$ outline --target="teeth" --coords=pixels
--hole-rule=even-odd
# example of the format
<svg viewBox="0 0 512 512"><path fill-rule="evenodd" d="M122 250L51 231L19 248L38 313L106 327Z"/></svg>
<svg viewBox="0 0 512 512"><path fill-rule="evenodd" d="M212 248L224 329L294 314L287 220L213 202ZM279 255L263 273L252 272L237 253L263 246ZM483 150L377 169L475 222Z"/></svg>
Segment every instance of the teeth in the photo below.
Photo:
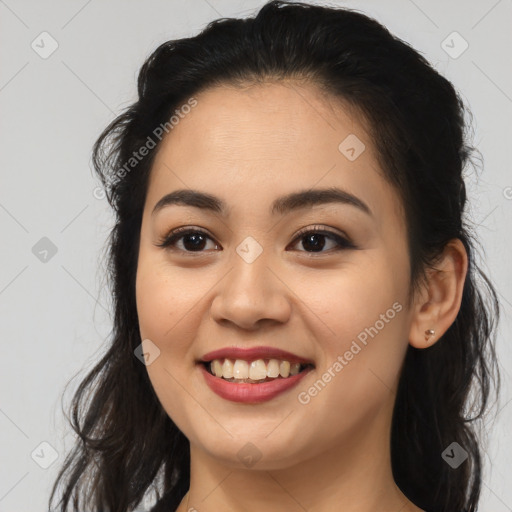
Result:
<svg viewBox="0 0 512 512"><path fill-rule="evenodd" d="M290 365L290 375L295 375L299 373L300 369L300 363L294 363Z"/></svg>
<svg viewBox="0 0 512 512"><path fill-rule="evenodd" d="M264 380L267 376L267 368L265 362L261 359L251 362L249 369L249 378L253 380Z"/></svg>
<svg viewBox="0 0 512 512"><path fill-rule="evenodd" d="M250 363L244 360L233 360L227 359L221 360L218 359L211 361L210 366L211 373L216 376L226 379L234 379L248 381L262 381L268 378L277 378L280 376L283 378L299 374L301 367L301 363L291 363L288 361L282 361L275 359L271 359L266 361L262 359L255 360Z"/></svg>
<svg viewBox="0 0 512 512"><path fill-rule="evenodd" d="M231 360L227 359L225 359L223 364L222 367L222 372L219 376L226 378L233 378L233 364Z"/></svg>
<svg viewBox="0 0 512 512"><path fill-rule="evenodd" d="M271 359L268 364L267 367L267 375L268 377L275 378L279 376L279 361L275 359Z"/></svg>
<svg viewBox="0 0 512 512"><path fill-rule="evenodd" d="M221 377L223 374L222 365L221 365L219 360L214 360L212 363L212 367L211 369L213 374L219 377Z"/></svg>
<svg viewBox="0 0 512 512"><path fill-rule="evenodd" d="M287 361L281 361L280 366L280 375L284 378L288 377L290 372L290 363Z"/></svg>
<svg viewBox="0 0 512 512"><path fill-rule="evenodd" d="M237 379L247 379L249 376L249 367L247 362L243 360L236 360L234 364L233 371L233 377Z"/></svg>

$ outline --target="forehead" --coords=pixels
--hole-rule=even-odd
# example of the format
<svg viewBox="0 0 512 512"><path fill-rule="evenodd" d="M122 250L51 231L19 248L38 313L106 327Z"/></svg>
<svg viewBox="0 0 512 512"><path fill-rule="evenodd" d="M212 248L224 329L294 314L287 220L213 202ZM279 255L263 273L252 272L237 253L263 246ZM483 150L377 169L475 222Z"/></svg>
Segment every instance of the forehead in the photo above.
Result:
<svg viewBox="0 0 512 512"><path fill-rule="evenodd" d="M151 207L165 194L176 189L190 188L210 192L222 198L240 213L266 211L275 197L306 188L340 187L361 198L377 215L377 221L394 214L400 217L400 210L396 208L398 197L395 191L381 175L372 141L358 116L341 102L312 85L301 85L291 82L251 85L243 88L225 85L205 90L195 96L197 104L188 114L182 116L162 142L154 162L149 184L147 203Z"/></svg>
<svg viewBox="0 0 512 512"><path fill-rule="evenodd" d="M366 143L366 154L373 152L373 148L365 131L354 116L349 114L339 103L311 85L307 86L286 82L282 83L259 84L241 88L225 85L205 90L196 96L197 106L188 114L183 116L164 140L159 153L165 157L172 157L175 162L192 158L206 157L230 166L246 162L272 163L277 161L281 166L287 158L296 161L308 156L304 163L313 161L317 164L323 161L334 163L340 155L338 146L347 135L354 134Z"/></svg>

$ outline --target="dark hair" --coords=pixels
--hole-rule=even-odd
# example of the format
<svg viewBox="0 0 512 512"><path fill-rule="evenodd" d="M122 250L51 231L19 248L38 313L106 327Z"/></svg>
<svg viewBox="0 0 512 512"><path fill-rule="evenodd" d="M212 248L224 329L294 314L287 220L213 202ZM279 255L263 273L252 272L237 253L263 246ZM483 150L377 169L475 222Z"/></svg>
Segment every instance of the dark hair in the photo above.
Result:
<svg viewBox="0 0 512 512"><path fill-rule="evenodd" d="M159 142L133 169L125 167L135 151L155 138L155 127L166 125L174 110L203 89L222 84L242 85L285 79L301 80L316 85L356 111L365 122L377 150L380 168L400 196L406 219L413 294L450 240L460 238L468 254L468 266L461 306L455 321L437 343L423 351L408 345L396 398L391 433L392 470L397 485L412 502L425 509L445 512L476 511L482 483L482 452L474 422L484 417L493 381L499 393L500 377L493 343L500 310L495 288L475 262L475 238L465 217L466 189L462 174L476 149L468 144L464 114L468 111L452 84L433 69L426 59L376 21L354 10L271 0L254 17L241 19L225 18L211 22L198 36L162 43L143 64L138 79L138 100L106 128L94 145L93 162L116 218L109 240L108 271L116 311L111 342L105 354L77 388L72 406L72 426L79 438L61 468L50 498L51 504L59 483L65 483L58 510L85 510L87 506L114 512L132 511L151 490L159 501L153 510L174 510L189 487L189 442L164 411L152 387L145 367L133 354L141 342L135 297L135 282L142 214L152 164ZM454 470L443 460L441 453L455 441L469 453L468 461Z"/></svg>

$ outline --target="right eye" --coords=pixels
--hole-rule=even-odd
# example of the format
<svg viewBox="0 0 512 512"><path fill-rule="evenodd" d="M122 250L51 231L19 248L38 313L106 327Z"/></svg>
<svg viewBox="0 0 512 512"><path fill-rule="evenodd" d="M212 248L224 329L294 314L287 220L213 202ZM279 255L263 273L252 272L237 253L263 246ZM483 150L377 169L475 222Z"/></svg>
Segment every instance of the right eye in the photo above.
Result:
<svg viewBox="0 0 512 512"><path fill-rule="evenodd" d="M160 240L157 246L172 250L176 249L186 253L203 252L206 239L213 240L207 233L199 229L194 229L186 227L178 228L172 231ZM183 239L183 248L176 247L176 242L181 239ZM219 247L217 243L214 247Z"/></svg>

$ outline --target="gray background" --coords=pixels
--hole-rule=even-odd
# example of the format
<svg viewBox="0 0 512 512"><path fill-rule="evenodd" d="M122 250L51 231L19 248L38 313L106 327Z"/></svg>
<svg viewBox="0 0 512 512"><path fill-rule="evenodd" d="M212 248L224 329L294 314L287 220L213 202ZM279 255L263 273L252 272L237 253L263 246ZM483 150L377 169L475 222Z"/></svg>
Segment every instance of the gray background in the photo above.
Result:
<svg viewBox="0 0 512 512"><path fill-rule="evenodd" d="M0 512L45 511L50 487L72 439L60 407L65 384L78 372L64 396L67 405L75 388L101 354L111 326L108 291L105 287L103 249L112 219L106 200L99 194L90 163L91 146L103 128L135 98L137 72L144 59L164 40L196 34L207 22L223 16L248 15L265 2L220 0L160 1L83 0L33 1L0 0L0 105L1 111L0 192L1 260L0 275L0 335L2 341L0 415L1 442L0 489ZM512 404L510 373L512 367L511 330L511 269L509 256L512 201L512 177L509 158L512 108L512 0L435 1L417 0L330 2L356 8L369 14L425 55L460 91L474 115L475 143L484 157L484 171L478 182L471 168L467 178L472 218L485 251L484 269L497 284L504 310L497 345L504 380L503 395L496 408L501 410L496 422L489 418L484 428L489 431L481 510L485 512L512 512L512 491L510 479ZM459 56L463 41L451 35L456 30L470 46ZM49 443L60 457L52 465L52 448L42 442ZM59 44L55 52L43 59L53 44ZM451 56L442 47L452 45Z"/></svg>

